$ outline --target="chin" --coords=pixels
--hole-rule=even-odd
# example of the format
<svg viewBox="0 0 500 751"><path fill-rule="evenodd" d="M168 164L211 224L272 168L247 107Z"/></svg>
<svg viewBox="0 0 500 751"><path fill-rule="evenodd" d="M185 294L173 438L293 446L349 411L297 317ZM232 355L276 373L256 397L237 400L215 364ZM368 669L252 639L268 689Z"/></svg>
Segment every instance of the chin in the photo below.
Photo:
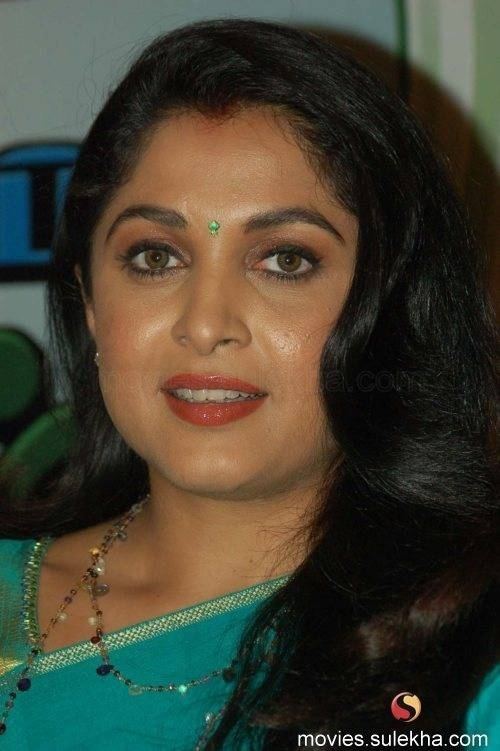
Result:
<svg viewBox="0 0 500 751"><path fill-rule="evenodd" d="M192 466L182 468L178 466L171 469L167 476L173 479L177 478L180 484L187 488L188 486L201 492L204 488L209 492L229 492L247 484L251 479L251 474L247 477L241 470L241 468L233 467L224 471L213 466L202 467L190 465Z"/></svg>
<svg viewBox="0 0 500 751"><path fill-rule="evenodd" d="M237 498L254 497L260 486L264 477L268 476L268 470L263 467L259 473L255 467L246 470L240 464L232 462L221 467L202 460L196 462L190 461L183 465L166 463L155 463L158 473L178 488L197 495L215 497L221 500L227 497L233 499Z"/></svg>

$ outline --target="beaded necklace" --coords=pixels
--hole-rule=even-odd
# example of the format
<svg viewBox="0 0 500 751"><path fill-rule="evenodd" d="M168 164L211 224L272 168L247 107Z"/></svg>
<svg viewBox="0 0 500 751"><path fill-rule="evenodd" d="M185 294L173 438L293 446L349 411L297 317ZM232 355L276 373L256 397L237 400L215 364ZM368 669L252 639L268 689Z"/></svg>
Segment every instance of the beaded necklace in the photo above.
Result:
<svg viewBox="0 0 500 751"><path fill-rule="evenodd" d="M165 685L152 685L140 684L125 676L111 663L104 639L103 620L103 612L96 598L106 594L110 588L107 584L97 582L98 577L105 573L105 562L104 558L116 540L125 541L127 537L126 528L142 509L150 497L149 493L136 503L117 521L108 529L100 545L88 549L93 563L73 586L60 604L57 613L51 618L48 626L38 640L34 640L24 668L14 679L4 711L0 717L0 736L6 732L7 728L6 720L12 709L19 692L27 692L31 686L31 680L28 676L36 657L43 652L43 646L50 632L58 622L64 622L67 618L66 610L79 590L84 587L88 590L94 615L88 618L89 625L95 626L95 633L89 641L98 648L102 662L96 670L97 675L101 677L112 675L126 686L130 695L139 695L145 692L177 692L184 695L191 687L202 684L220 675L227 684L235 680L238 660L235 656L228 666L213 671L199 678L192 679L181 684L169 683ZM216 722L224 713L227 703L218 712L205 714L205 727L193 751L200 751L205 740ZM272 650L264 653L263 660L270 663L274 655Z"/></svg>

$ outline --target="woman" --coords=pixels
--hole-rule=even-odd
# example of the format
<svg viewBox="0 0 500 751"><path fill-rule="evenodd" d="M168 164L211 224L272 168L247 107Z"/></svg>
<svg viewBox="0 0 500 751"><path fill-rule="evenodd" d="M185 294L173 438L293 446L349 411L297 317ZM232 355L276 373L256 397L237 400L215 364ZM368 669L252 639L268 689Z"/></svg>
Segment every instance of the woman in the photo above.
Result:
<svg viewBox="0 0 500 751"><path fill-rule="evenodd" d="M321 37L281 25L248 20L214 20L180 28L154 41L139 57L99 114L80 150L58 230L50 292L52 332L81 432L73 461L47 501L3 510L3 571L5 585L3 675L11 681L0 741L5 748L87 748L94 740L106 748L284 748L382 746L381 737L414 733L489 733L489 748L500 748L499 717L492 709L500 694L498 614L498 512L493 455L496 338L491 307L484 288L482 259L442 167L412 113L372 75ZM24 573L21 624L17 582ZM26 656L26 632L34 652Z"/></svg>

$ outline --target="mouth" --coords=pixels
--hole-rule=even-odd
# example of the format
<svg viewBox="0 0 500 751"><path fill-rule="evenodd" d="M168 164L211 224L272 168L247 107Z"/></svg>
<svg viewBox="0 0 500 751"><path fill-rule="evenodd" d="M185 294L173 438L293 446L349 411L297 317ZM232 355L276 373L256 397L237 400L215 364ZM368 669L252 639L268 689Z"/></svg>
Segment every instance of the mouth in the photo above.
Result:
<svg viewBox="0 0 500 751"><path fill-rule="evenodd" d="M197 404L207 404L214 403L219 404L240 402L243 401L251 401L267 395L263 392L251 393L242 391L221 389L202 389L178 388L176 389L166 389L167 393L182 401Z"/></svg>
<svg viewBox="0 0 500 751"><path fill-rule="evenodd" d="M252 384L230 376L221 375L193 374L186 373L173 376L163 384L162 390L166 398L167 403L174 415L183 420L199 426L219 426L248 416L255 412L264 402L268 394Z"/></svg>
<svg viewBox="0 0 500 751"><path fill-rule="evenodd" d="M178 399L195 403L223 403L260 398L268 393L248 382L232 376L220 374L190 373L179 373L168 379L162 386L162 391L169 393Z"/></svg>

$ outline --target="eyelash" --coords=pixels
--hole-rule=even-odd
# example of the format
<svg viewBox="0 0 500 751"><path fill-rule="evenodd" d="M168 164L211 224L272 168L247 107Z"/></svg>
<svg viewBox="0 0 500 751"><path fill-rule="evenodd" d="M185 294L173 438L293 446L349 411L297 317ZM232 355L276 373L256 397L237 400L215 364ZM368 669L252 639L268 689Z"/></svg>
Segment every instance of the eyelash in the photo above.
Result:
<svg viewBox="0 0 500 751"><path fill-rule="evenodd" d="M307 279L316 272L321 265L320 261L314 254L300 246L292 244L286 244L274 247L261 260L289 252L306 260L311 264L311 268L304 272L296 273L283 273L267 270L261 270L265 276L281 283L295 283ZM177 267L154 271L137 267L132 263L132 259L144 252L151 250L164 251L180 260L179 256L171 246L146 241L135 244L119 257L128 271L140 277L164 277L177 270Z"/></svg>

